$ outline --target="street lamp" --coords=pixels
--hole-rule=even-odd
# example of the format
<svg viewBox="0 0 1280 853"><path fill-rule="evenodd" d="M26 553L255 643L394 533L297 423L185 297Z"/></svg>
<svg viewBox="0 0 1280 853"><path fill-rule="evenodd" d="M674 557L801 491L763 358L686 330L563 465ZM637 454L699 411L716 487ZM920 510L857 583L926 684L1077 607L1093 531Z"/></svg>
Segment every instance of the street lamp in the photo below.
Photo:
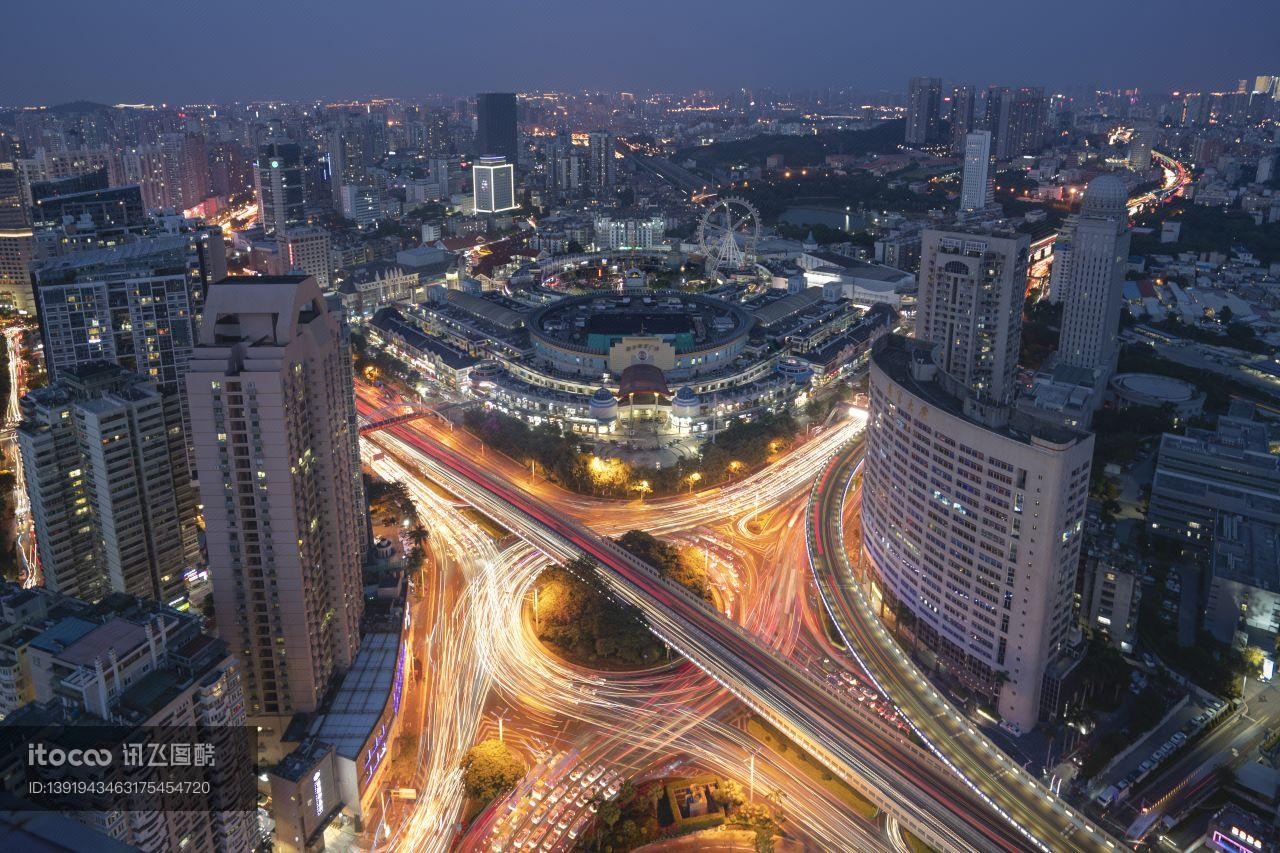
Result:
<svg viewBox="0 0 1280 853"><path fill-rule="evenodd" d="M691 494L695 487L695 486L702 478L701 473L696 471L689 474L687 478L689 485L689 490Z"/></svg>

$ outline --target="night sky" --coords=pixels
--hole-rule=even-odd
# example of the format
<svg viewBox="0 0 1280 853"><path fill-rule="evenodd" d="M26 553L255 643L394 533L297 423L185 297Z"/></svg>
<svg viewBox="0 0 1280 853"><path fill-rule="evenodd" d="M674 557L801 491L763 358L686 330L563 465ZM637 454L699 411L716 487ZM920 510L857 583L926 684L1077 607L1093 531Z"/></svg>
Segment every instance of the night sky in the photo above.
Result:
<svg viewBox="0 0 1280 853"><path fill-rule="evenodd" d="M1002 0L790 0L498 0L444 3L433 0L219 0L66 0L5 3L5 56L0 63L0 105L52 104L81 98L105 102L188 103L277 98L416 97L428 94L531 89L673 91L850 86L864 90L903 90L912 74L939 75L948 81L1016 85L1231 89L1236 79L1280 72L1280 18L1274 0L1137 0L1075 0L1069 3Z"/></svg>

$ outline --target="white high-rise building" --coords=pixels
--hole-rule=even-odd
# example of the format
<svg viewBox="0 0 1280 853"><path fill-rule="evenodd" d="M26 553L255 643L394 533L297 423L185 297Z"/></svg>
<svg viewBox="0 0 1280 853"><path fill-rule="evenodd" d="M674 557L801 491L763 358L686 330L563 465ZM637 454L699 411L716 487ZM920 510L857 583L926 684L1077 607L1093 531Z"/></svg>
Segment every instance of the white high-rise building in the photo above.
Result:
<svg viewBox="0 0 1280 853"><path fill-rule="evenodd" d="M971 391L938 368L929 343L889 334L874 345L870 368L870 418L867 430L862 506L864 581L886 611L910 612L915 636L936 653L949 674L994 703L1002 718L1028 731L1054 710L1056 665L1062 658L1072 621L1074 589L1093 449L1092 435L1028 420L1004 408L973 418Z"/></svg>
<svg viewBox="0 0 1280 853"><path fill-rule="evenodd" d="M1116 366L1120 317L1123 309L1123 290L1130 240L1127 225L1128 193L1124 182L1114 175L1104 174L1092 180L1086 189L1082 206L1070 238L1069 259L1062 276L1054 278L1053 296L1064 303L1058 363L1092 371L1096 387L1104 386Z"/></svg>
<svg viewBox="0 0 1280 853"><path fill-rule="evenodd" d="M965 138L963 177L960 207L962 211L982 210L993 203L994 198L990 173L991 149L991 132L986 130L969 132Z"/></svg>
<svg viewBox="0 0 1280 853"><path fill-rule="evenodd" d="M210 287L202 327L187 379L205 523L208 559L219 630L242 660L250 717L264 727L263 738L277 741L291 714L316 710L334 678L348 667L358 651L361 610L361 564L367 540L349 347L343 323L328 308L315 279L308 276L231 277Z"/></svg>
<svg viewBox="0 0 1280 853"><path fill-rule="evenodd" d="M615 219L611 217L600 217L594 222L595 240L598 248L612 251L622 249L641 249L648 250L660 245L665 231L665 220L659 216L644 218L635 218Z"/></svg>
<svg viewBox="0 0 1280 853"><path fill-rule="evenodd" d="M37 537L37 550L46 584L52 590L93 601L111 592L123 592L177 605L185 598L184 573L199 562L194 494L189 478L180 404L176 394L164 395L141 377L113 364L101 362L65 370L55 384L29 392L22 400L18 438Z"/></svg>
<svg viewBox="0 0 1280 853"><path fill-rule="evenodd" d="M937 367L954 377L985 403L1004 405L1012 401L1020 342L1021 314L1027 283L1030 237L1014 232L930 229L926 229L922 237L916 325L916 337L935 345Z"/></svg>
<svg viewBox="0 0 1280 853"><path fill-rule="evenodd" d="M505 157L485 155L472 168L475 213L497 213L516 209L514 178L514 165L507 162Z"/></svg>

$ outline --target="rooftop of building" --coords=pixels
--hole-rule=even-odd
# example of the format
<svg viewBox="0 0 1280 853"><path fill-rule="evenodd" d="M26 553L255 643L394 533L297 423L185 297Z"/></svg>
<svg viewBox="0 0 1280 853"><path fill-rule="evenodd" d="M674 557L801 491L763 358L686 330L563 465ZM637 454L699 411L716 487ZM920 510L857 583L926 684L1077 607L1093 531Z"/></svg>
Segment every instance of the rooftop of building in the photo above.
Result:
<svg viewBox="0 0 1280 853"><path fill-rule="evenodd" d="M156 234L108 248L84 251L45 260L33 265L33 272L43 279L77 271L117 264L123 265L131 262L162 255L184 252L191 241L187 234Z"/></svg>
<svg viewBox="0 0 1280 853"><path fill-rule="evenodd" d="M423 332L395 308L385 307L375 313L371 322L374 328L402 339L406 345L423 352L430 353L437 357L449 367L456 370L474 366L480 360L463 351L453 347L442 341Z"/></svg>
<svg viewBox="0 0 1280 853"><path fill-rule="evenodd" d="M330 752L334 749L333 745L327 742L308 738L279 762L272 770L275 775L292 782L298 782Z"/></svg>
<svg viewBox="0 0 1280 853"><path fill-rule="evenodd" d="M752 324L750 315L740 307L712 296L663 290L649 293L630 295L601 292L566 297L534 311L529 322L532 333L553 342L595 350L599 347L590 343L591 339L638 335L670 336L683 335L687 341L676 350L698 349L716 345L746 334Z"/></svg>
<svg viewBox="0 0 1280 853"><path fill-rule="evenodd" d="M881 336L873 348L872 362L894 382L923 401L946 413L999 435L1028 444L1037 440L1056 445L1068 446L1088 437L1087 433L1048 423L1012 409L1004 409L1008 423L997 427L977 419L966 412L966 399L953 390L944 373L934 365L932 357L933 344L896 334Z"/></svg>
<svg viewBox="0 0 1280 853"><path fill-rule="evenodd" d="M1280 592L1280 526L1262 521L1249 519L1233 514L1219 514L1215 527L1212 560L1213 576L1272 592Z"/></svg>
<svg viewBox="0 0 1280 853"><path fill-rule="evenodd" d="M340 686L326 705L325 711L317 717L310 731L312 737L332 744L343 757L355 760L377 725L392 696L397 674L402 674L401 637L399 633L369 633L363 637L356 658L343 677Z"/></svg>

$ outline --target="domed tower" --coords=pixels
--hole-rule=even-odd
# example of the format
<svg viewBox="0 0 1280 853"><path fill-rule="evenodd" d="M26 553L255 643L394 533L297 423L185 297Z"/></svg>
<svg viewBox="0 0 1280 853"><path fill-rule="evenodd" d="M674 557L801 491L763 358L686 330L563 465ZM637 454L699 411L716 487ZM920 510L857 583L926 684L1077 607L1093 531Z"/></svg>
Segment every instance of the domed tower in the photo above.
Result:
<svg viewBox="0 0 1280 853"><path fill-rule="evenodd" d="M618 403L612 392L607 388L602 386L591 397L589 403L589 410L591 417L603 425L615 422L618 416Z"/></svg>
<svg viewBox="0 0 1280 853"><path fill-rule="evenodd" d="M1128 190L1123 180L1114 174L1104 173L1094 178L1088 185L1084 193L1081 211L1081 216L1108 219L1126 219L1128 212Z"/></svg>
<svg viewBox="0 0 1280 853"><path fill-rule="evenodd" d="M698 415L700 408L700 401L698 395L687 385L678 389L672 401L671 417L676 418L691 419Z"/></svg>

